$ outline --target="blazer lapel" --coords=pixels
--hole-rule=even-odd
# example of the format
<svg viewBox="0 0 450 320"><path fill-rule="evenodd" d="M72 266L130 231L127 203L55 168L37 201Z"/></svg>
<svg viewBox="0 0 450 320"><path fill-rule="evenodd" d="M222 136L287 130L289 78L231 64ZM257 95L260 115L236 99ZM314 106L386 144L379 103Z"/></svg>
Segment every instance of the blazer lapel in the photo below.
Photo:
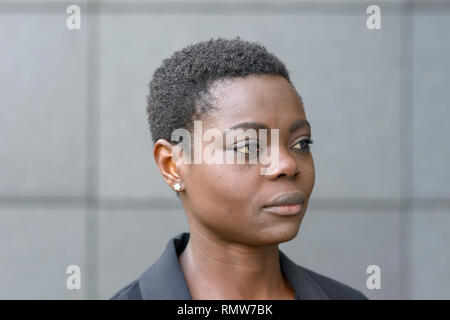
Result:
<svg viewBox="0 0 450 320"><path fill-rule="evenodd" d="M329 296L328 296L315 280L309 275L305 269L300 266L296 264L291 260L279 249L280 262L280 266L283 272L286 276L294 288L299 299L302 300L330 300Z"/></svg>
<svg viewBox="0 0 450 320"><path fill-rule="evenodd" d="M159 259L142 274L139 279L139 284L142 296L144 300L191 300L192 298L179 263L177 253L177 247L180 248L180 246L186 245L189 238L189 233L181 233L169 241Z"/></svg>

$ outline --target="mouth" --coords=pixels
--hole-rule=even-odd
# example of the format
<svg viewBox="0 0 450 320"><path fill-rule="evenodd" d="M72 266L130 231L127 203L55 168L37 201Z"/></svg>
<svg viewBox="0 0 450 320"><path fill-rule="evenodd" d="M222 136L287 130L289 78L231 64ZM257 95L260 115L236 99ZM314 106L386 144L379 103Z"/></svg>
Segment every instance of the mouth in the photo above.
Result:
<svg viewBox="0 0 450 320"><path fill-rule="evenodd" d="M293 193L283 194L276 197L263 207L263 210L280 215L286 215L286 216L299 214L304 203L305 199L304 195L297 193Z"/></svg>
<svg viewBox="0 0 450 320"><path fill-rule="evenodd" d="M289 216L290 215L295 215L299 213L302 206L300 205L289 205L285 206L279 206L263 207L263 210L271 212L276 214Z"/></svg>

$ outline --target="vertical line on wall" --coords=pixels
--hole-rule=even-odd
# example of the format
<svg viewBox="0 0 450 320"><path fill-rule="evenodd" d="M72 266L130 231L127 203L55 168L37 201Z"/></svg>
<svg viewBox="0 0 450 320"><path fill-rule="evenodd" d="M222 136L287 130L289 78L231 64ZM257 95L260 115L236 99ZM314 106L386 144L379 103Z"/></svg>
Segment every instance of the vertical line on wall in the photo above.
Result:
<svg viewBox="0 0 450 320"><path fill-rule="evenodd" d="M84 275L86 291L86 299L98 299L99 295L99 288L98 257L99 247L99 198L99 143L100 121L99 89L100 85L99 47L100 33L98 2L90 2L86 4L87 51L86 78L87 107L86 140L87 155L86 164L86 209L85 242L85 260L87 269Z"/></svg>
<svg viewBox="0 0 450 320"><path fill-rule="evenodd" d="M412 235L412 208L414 193L413 176L414 172L413 167L413 122L414 118L413 101L413 42L414 34L413 25L414 3L410 1L402 2L402 8L400 18L399 47L400 79L399 83L400 87L399 125L400 145L399 149L400 179L399 189L400 201L399 212L400 212L399 235L399 277L400 299L411 299L412 287L412 247L411 243Z"/></svg>

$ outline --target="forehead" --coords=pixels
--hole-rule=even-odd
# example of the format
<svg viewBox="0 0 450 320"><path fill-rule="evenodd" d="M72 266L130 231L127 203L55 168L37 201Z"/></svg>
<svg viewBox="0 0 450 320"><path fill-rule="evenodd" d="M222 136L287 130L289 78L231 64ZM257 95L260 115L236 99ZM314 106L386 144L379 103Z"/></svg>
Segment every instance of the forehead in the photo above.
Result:
<svg viewBox="0 0 450 320"><path fill-rule="evenodd" d="M214 99L213 102L217 108L210 112L205 122L206 127L227 128L242 122L261 122L272 128L278 128L281 130L288 127L294 121L298 119L306 119L302 103L295 90L289 82L284 78L280 76L264 75L252 75L244 78L236 78L217 81L211 88L210 93Z"/></svg>

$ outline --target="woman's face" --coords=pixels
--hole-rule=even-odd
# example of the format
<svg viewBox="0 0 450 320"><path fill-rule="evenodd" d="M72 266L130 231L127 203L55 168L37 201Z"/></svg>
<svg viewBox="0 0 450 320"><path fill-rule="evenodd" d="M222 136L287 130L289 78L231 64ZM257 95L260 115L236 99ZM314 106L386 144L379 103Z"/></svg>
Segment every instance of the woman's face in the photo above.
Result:
<svg viewBox="0 0 450 320"><path fill-rule="evenodd" d="M278 167L269 174L262 174L261 169L264 165L259 162L255 164L246 163L186 164L177 163L177 169L183 183L183 191L180 196L188 216L188 221L192 232L198 231L226 241L254 246L274 244L291 240L296 236L307 207L315 180L315 172L313 158L308 146L298 142L311 137L311 129L307 124L290 132L291 125L298 120L307 120L301 100L287 80L280 76L260 75L253 75L248 77L216 82L210 92L214 98L215 109L202 118L202 129L216 128L223 132L227 129L246 122L259 123L268 127L267 136L271 137L271 129L279 129L279 148ZM273 199L282 194L297 192L305 197L298 214L282 215L263 209ZM228 143L223 141L224 153L248 152L243 145L256 140L244 136ZM204 150L212 141L202 141ZM239 146L239 151L233 150L233 146ZM266 147L271 148L271 139Z"/></svg>

